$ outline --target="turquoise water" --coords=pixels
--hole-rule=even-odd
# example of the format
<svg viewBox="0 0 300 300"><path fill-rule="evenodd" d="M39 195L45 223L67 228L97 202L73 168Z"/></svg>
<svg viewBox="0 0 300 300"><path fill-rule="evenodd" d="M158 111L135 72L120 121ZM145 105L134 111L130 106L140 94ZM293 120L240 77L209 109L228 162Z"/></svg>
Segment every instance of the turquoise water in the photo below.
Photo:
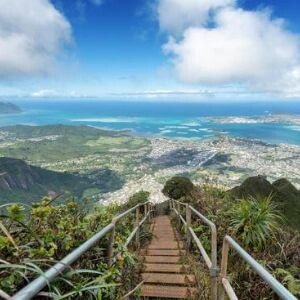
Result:
<svg viewBox="0 0 300 300"><path fill-rule="evenodd" d="M82 124L99 127L119 130L128 128L137 134L151 136L156 135L168 137L203 139L211 138L219 134L225 134L236 137L254 138L271 143L287 143L300 145L300 126L296 124L282 123L275 123L263 124L259 123L243 124L221 124L211 121L210 117L226 117L230 116L243 117L265 116L271 113L275 114L279 113L300 115L300 102L286 102L230 103L175 103L104 101L83 100L79 101L61 99L54 101L45 100L35 101L11 101L22 107L24 113L16 115L0 116L0 126L20 124L38 125L51 124L68 124L77 125Z"/></svg>

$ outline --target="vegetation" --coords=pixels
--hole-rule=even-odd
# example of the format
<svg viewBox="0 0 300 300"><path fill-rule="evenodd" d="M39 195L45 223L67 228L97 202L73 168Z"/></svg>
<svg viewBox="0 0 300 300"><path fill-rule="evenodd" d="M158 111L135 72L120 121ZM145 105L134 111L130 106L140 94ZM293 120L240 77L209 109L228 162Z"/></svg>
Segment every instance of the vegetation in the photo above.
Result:
<svg viewBox="0 0 300 300"><path fill-rule="evenodd" d="M38 163L51 163L79 158L89 155L103 154L115 147L119 150L130 150L142 148L150 143L145 139L131 136L126 132L119 132L99 129L86 126L49 125L43 126L35 126L15 125L17 126L3 127L0 129L9 134L13 142L9 147L1 147L0 151L0 155L4 156L17 158Z"/></svg>
<svg viewBox="0 0 300 300"><path fill-rule="evenodd" d="M43 200L30 206L17 204L8 204L0 206L1 213L0 220L0 250L1 254L0 267L0 290L12 295L27 283L41 274L57 261L61 259L109 223L115 215L127 209L127 205L94 206L93 211L88 211L89 203L78 204L71 198L64 204L55 204L50 198L44 198ZM54 299L117 299L133 288L138 281L139 265L136 257L123 246L133 227L133 213L118 224L116 232L115 252L119 252L116 262L112 268L108 268L106 254L109 235L105 236L93 249L89 251L78 261L63 274L54 281L42 294ZM147 196L144 191L130 197L131 204L135 205L141 201L146 201ZM142 237L147 235L141 232ZM122 285L122 289L117 288Z"/></svg>
<svg viewBox="0 0 300 300"><path fill-rule="evenodd" d="M259 201L251 197L248 199L244 199L234 204L229 212L231 229L242 241L244 246L256 248L260 250L264 248L269 239L273 238L279 229L281 217L276 205L272 202L271 197L264 198Z"/></svg>
<svg viewBox="0 0 300 300"><path fill-rule="evenodd" d="M210 219L216 224L218 231L218 257L221 257L221 253L223 238L227 233L231 236L296 296L300 296L300 258L299 254L300 242L300 236L299 231L293 229L282 215L284 211L278 202L278 198L274 198L274 195L268 195L265 197L260 194L255 196L248 195L239 199L232 197L232 191L227 191L208 185L202 186L194 186L192 192L183 193L178 201L191 203L197 209ZM232 252L229 263L229 277L240 300L241 299L274 299L275 296L268 285L256 275L254 271ZM194 230L199 237L208 253L210 252L210 233L209 228L193 215L192 224ZM204 271L200 272L198 267L197 276L202 283L206 283L207 291L209 291L209 274ZM291 188L285 180L281 180L281 185L291 190ZM247 185L253 190L262 188L254 186L250 187L248 179ZM198 249L193 245L195 252L196 254ZM205 265L200 270L206 270Z"/></svg>
<svg viewBox="0 0 300 300"><path fill-rule="evenodd" d="M128 203L124 204L124 207L129 208L133 207L138 203L144 203L148 201L149 199L150 193L148 191L144 191L142 190L138 192L129 197Z"/></svg>
<svg viewBox="0 0 300 300"><path fill-rule="evenodd" d="M194 189L194 186L192 182L187 178L186 177L174 176L166 182L164 187L162 191L167 197L178 200L179 199L183 197L186 197L191 196Z"/></svg>
<svg viewBox="0 0 300 300"><path fill-rule="evenodd" d="M95 183L87 178L73 175L74 174L56 172L29 165L25 162L21 160L8 158L0 158L0 186L1 196L0 203L7 203L7 201L20 201L29 204L33 201L36 201L46 194L46 195L50 192L54 194L64 193L65 195L72 194L77 197L81 198L85 190L91 188L95 188L99 192L99 185L93 184Z"/></svg>
<svg viewBox="0 0 300 300"><path fill-rule="evenodd" d="M30 188L24 188L21 183L7 191L7 183L0 185L0 189L4 200L31 203L32 200L36 201L41 197L51 191L57 192L62 191L69 192L80 199L87 189L98 189L98 194L112 192L122 187L127 179L140 178L145 171L144 169L138 169L136 165L142 165L149 143L148 139L130 136L128 132L103 130L85 126L50 125L42 126L35 126L15 125L17 126L1 127L0 132L1 145L0 150L0 174L4 173L14 181L24 181L27 173L34 173L38 176L32 177Z"/></svg>
<svg viewBox="0 0 300 300"><path fill-rule="evenodd" d="M238 199L252 197L259 199L267 198L272 195L273 202L275 202L285 218L287 223L292 227L299 230L300 228L300 192L288 180L283 178L275 181L271 184L265 177L262 176L248 177L241 185L236 187L229 192L234 198Z"/></svg>

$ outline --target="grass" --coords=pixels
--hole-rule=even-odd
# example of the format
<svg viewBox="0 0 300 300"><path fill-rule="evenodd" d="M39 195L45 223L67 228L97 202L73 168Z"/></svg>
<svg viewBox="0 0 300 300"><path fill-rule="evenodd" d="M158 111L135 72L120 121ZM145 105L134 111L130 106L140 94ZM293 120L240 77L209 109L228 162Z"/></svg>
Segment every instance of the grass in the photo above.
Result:
<svg viewBox="0 0 300 300"><path fill-rule="evenodd" d="M282 217L275 203L272 202L272 196L258 200L252 197L248 199L243 199L233 205L229 212L231 229L234 233L243 243L246 248L253 247L261 250L264 248L269 240L274 238L277 232L280 228L280 224L282 223Z"/></svg>
<svg viewBox="0 0 300 300"><path fill-rule="evenodd" d="M121 137L101 137L96 140L91 140L86 143L86 145L93 149L95 152L95 150L100 151L106 151L110 150L111 151L115 149L134 150L136 150L149 145L149 144L146 140L141 138Z"/></svg>

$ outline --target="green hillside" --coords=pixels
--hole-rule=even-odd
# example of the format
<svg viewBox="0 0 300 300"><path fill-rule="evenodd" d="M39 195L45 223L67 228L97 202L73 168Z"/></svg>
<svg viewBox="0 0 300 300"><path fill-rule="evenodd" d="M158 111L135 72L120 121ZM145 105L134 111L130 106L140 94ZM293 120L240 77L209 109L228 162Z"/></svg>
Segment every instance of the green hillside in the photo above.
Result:
<svg viewBox="0 0 300 300"><path fill-rule="evenodd" d="M82 196L85 190L98 187L92 181L82 177L67 173L62 173L51 171L34 166L32 166L21 160L10 158L0 158L0 190L1 194L0 203L4 203L8 201L16 202L20 201L24 203L30 203L38 200L49 193L56 194L62 193L66 194L70 193L78 197Z"/></svg>
<svg viewBox="0 0 300 300"><path fill-rule="evenodd" d="M229 192L236 198L246 198L249 196L259 199L265 198L271 195L273 200L275 201L282 212L288 224L295 228L300 229L300 191L292 184L286 179L284 178L274 181L276 182L271 183L263 176L248 177L240 186L234 188Z"/></svg>

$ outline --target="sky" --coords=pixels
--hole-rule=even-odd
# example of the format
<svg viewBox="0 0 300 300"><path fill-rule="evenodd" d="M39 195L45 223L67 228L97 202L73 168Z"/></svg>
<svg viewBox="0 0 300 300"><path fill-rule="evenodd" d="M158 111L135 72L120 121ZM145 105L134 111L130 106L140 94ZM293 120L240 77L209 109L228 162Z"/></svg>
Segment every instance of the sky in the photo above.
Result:
<svg viewBox="0 0 300 300"><path fill-rule="evenodd" d="M262 100L284 99L288 101L300 98L300 2L295 0L95 0L0 0L0 97L63 98L131 99L146 100L150 99L189 100L198 101L220 99L227 101Z"/></svg>

